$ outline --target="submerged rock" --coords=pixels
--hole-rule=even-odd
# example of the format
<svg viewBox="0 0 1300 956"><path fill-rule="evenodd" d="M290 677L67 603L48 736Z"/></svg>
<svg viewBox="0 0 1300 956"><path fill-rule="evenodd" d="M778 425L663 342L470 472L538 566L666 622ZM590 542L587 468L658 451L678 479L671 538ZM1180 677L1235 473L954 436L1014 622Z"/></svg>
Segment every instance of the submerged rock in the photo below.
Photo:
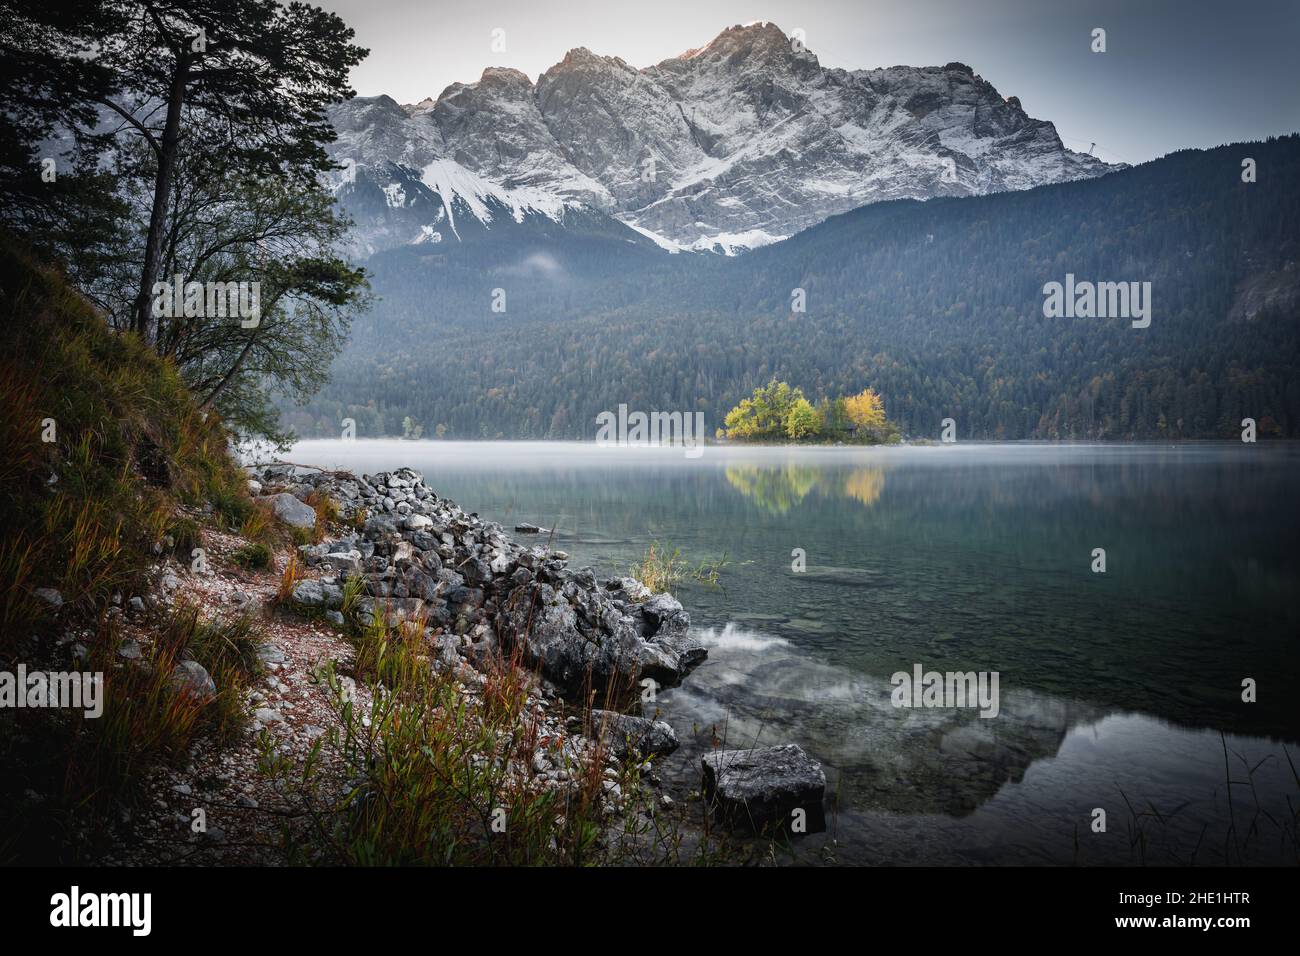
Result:
<svg viewBox="0 0 1300 956"><path fill-rule="evenodd" d="M826 781L821 766L795 744L747 750L716 751L702 756L705 796L712 801L718 815L729 825L739 829L758 830L778 824L789 831L796 810L804 811L807 833L824 828L823 801Z"/></svg>

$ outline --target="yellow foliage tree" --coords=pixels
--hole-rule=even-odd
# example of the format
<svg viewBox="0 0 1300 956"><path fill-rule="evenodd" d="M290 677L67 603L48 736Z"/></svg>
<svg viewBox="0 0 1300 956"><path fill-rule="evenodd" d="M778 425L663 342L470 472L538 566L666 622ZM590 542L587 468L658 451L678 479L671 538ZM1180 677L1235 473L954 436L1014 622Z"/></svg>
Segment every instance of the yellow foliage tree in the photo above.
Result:
<svg viewBox="0 0 1300 956"><path fill-rule="evenodd" d="M860 429L873 429L885 427L886 419L883 399L874 389L868 388L858 394L845 398L845 408L850 421Z"/></svg>

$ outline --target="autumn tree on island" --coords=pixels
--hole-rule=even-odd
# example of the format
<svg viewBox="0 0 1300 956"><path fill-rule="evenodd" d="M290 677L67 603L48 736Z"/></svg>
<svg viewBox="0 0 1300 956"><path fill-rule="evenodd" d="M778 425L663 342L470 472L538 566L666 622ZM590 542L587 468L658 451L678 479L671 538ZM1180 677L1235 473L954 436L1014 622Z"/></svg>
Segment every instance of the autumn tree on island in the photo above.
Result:
<svg viewBox="0 0 1300 956"><path fill-rule="evenodd" d="M851 396L821 399L815 407L799 388L774 379L766 385L756 388L751 397L744 399L726 415L720 437L749 442L832 442L875 444L899 441L898 426L887 420L882 397L871 388Z"/></svg>

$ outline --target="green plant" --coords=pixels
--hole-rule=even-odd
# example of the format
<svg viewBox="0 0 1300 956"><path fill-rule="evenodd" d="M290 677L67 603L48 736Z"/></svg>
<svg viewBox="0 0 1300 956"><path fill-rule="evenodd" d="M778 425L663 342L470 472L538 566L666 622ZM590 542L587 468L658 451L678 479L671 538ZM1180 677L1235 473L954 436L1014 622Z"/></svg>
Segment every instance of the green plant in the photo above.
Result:
<svg viewBox="0 0 1300 956"><path fill-rule="evenodd" d="M359 617L359 603L365 593L366 579L359 574L350 574L343 582L343 596L340 610L345 620L346 626L354 629L360 626Z"/></svg>
<svg viewBox="0 0 1300 956"><path fill-rule="evenodd" d="M272 564L273 553L267 545L260 542L252 542L236 549L231 556L232 560L239 566L248 570L260 570L268 567Z"/></svg>
<svg viewBox="0 0 1300 956"><path fill-rule="evenodd" d="M351 525L353 529L359 532L363 530L366 521L369 515L369 510L363 507L358 507L353 514L351 521Z"/></svg>
<svg viewBox="0 0 1300 956"><path fill-rule="evenodd" d="M193 550L203 546L202 529L196 520L187 516L182 516L174 521L167 530L167 536L171 538L171 548L174 554L186 561L191 558Z"/></svg>
<svg viewBox="0 0 1300 956"><path fill-rule="evenodd" d="M685 573L685 568L680 548L669 550L661 547L653 541L643 556L642 561L631 569L631 573L647 587L656 592L669 591L681 581Z"/></svg>
<svg viewBox="0 0 1300 956"><path fill-rule="evenodd" d="M727 564L726 554L713 561L702 560L692 569L680 548L667 549L652 541L639 564L632 567L631 574L654 592L671 591L682 581L688 578L710 585L717 585L722 568Z"/></svg>
<svg viewBox="0 0 1300 956"><path fill-rule="evenodd" d="M692 577L697 581L713 586L717 586L719 582L720 572L728 563L726 551L719 558L713 561L701 560L692 573Z"/></svg>

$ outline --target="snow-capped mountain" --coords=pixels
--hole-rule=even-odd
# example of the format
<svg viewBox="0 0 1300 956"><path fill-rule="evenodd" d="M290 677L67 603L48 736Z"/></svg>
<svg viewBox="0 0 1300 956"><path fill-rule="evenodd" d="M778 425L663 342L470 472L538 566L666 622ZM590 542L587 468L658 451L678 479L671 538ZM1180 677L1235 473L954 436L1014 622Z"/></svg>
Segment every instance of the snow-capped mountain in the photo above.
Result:
<svg viewBox="0 0 1300 956"><path fill-rule="evenodd" d="M358 242L369 252L407 243L451 242L515 225L610 217L664 248L733 252L774 242L841 212L878 200L989 193L1100 175L1115 167L1064 147L1050 122L1028 118L1016 97L1004 97L965 64L846 71L821 67L816 57L769 22L728 28L707 45L642 70L579 47L533 82L515 69L488 68L477 83L451 85L437 97L405 108L386 96L352 99L330 113L339 135L332 155L348 165L339 184L340 199L356 221Z"/></svg>

